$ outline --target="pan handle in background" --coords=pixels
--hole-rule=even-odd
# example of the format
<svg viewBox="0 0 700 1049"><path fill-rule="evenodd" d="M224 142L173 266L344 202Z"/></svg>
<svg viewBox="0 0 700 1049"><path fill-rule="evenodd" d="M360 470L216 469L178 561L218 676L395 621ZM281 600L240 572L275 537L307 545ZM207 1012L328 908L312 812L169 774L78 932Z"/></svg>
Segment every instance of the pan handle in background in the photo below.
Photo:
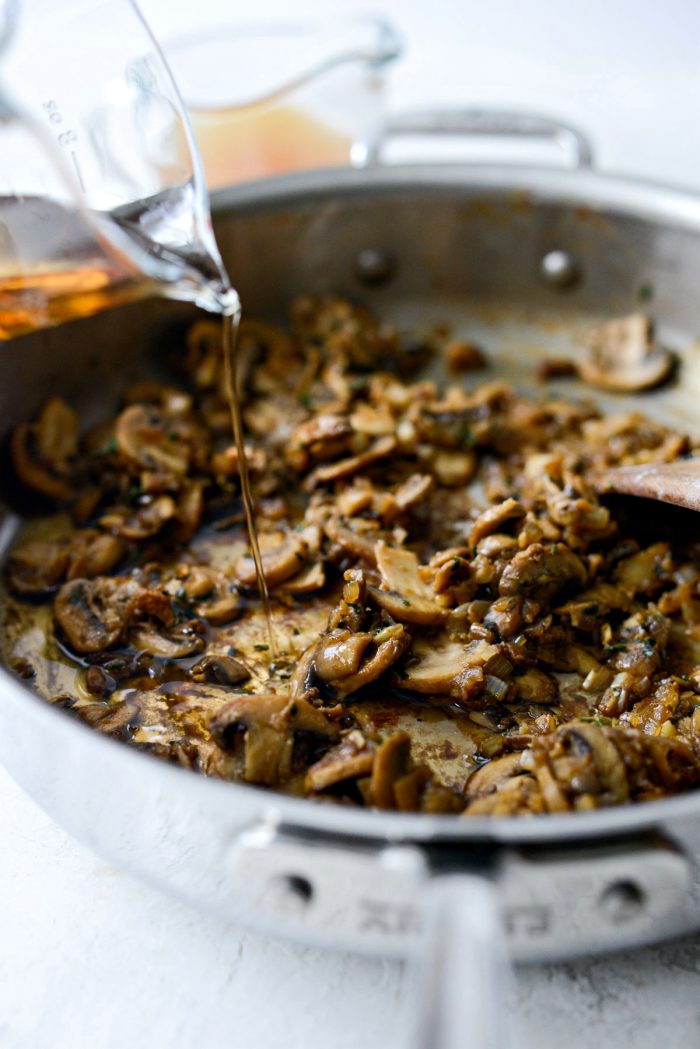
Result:
<svg viewBox="0 0 700 1049"><path fill-rule="evenodd" d="M401 137L472 137L536 140L553 143L560 148L563 166L574 169L590 168L594 162L591 143L581 131L568 124L553 118L514 111L477 109L438 108L395 113L388 115L372 139L366 142L362 151L362 166L374 166L382 163L385 147L391 140Z"/></svg>
<svg viewBox="0 0 700 1049"><path fill-rule="evenodd" d="M425 931L417 963L419 977L418 1010L415 1026L416 1035L410 1049L508 1049L513 1044L510 1037L509 1004L513 976L507 957L505 937L493 887L486 878L462 873L434 876L425 883L424 907Z"/></svg>

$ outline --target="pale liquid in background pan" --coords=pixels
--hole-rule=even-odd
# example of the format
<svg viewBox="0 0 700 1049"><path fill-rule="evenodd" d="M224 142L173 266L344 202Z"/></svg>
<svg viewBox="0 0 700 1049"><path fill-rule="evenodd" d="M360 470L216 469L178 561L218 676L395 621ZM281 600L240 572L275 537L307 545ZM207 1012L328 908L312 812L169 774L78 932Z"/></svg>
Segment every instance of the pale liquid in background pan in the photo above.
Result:
<svg viewBox="0 0 700 1049"><path fill-rule="evenodd" d="M352 140L350 136L292 105L276 105L269 107L256 105L247 107L213 108L190 108L190 117L203 161L209 189L216 189L239 182L308 168L345 165L349 163Z"/></svg>

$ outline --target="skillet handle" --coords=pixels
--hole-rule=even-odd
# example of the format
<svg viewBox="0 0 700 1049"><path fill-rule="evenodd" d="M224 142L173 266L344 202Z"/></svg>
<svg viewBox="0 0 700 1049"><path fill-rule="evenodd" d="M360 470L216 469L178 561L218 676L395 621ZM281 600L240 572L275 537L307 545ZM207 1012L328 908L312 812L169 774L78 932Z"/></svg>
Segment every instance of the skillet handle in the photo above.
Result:
<svg viewBox="0 0 700 1049"><path fill-rule="evenodd" d="M513 111L487 110L474 108L462 109L447 108L410 111L388 115L373 139L365 144L364 157L365 166L381 164L384 149L388 142L398 137L453 137L457 136L551 141L560 148L564 166L575 169L592 167L593 161L592 147L586 136L578 129L553 118Z"/></svg>
<svg viewBox="0 0 700 1049"><path fill-rule="evenodd" d="M432 877L425 885L425 917L426 925L424 951L418 962L420 977L416 1038L411 1049L506 1049L510 1046L508 1008L511 974L506 952L505 939L493 888L486 878L460 873Z"/></svg>

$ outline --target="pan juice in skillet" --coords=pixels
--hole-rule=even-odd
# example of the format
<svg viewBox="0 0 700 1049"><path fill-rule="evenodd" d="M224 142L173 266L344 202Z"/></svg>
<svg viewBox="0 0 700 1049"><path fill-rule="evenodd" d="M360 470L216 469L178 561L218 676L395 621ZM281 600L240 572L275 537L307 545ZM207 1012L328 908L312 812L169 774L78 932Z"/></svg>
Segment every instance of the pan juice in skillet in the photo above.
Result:
<svg viewBox="0 0 700 1049"><path fill-rule="evenodd" d="M140 383L126 390L113 416L86 430L70 406L55 395L10 436L10 481L34 509L6 560L2 658L39 693L105 734L202 773L345 805L476 815L557 813L641 801L690 789L700 784L700 558L692 517L661 507L650 513L600 494L595 477L616 464L674 460L695 449L692 439L631 410L622 393L615 414L600 413L589 384L640 388L650 369L629 363L660 354L647 321L638 316L604 325L594 335L577 398L560 397L555 380L529 398L511 388L476 347L440 333L417 339L341 298L304 296L292 303L285 328L245 318L240 325L235 377L223 352L220 323L197 320L174 351L178 380ZM253 477L262 573L273 608L276 650L272 650L240 491L243 463ZM231 445L228 395L237 382L247 447ZM440 384L424 375L438 361L450 377ZM542 372L548 379L572 366L557 360Z"/></svg>

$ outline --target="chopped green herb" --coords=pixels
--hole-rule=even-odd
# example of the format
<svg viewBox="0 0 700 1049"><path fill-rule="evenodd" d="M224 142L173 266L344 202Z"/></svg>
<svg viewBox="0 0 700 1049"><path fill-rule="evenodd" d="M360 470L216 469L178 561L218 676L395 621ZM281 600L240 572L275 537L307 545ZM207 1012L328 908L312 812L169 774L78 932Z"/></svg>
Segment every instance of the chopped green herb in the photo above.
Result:
<svg viewBox="0 0 700 1049"><path fill-rule="evenodd" d="M638 297L641 302L648 302L654 297L654 286L650 283L646 282L641 284L638 290Z"/></svg>
<svg viewBox="0 0 700 1049"><path fill-rule="evenodd" d="M97 450L97 455L109 455L117 453L118 447L116 437L112 436Z"/></svg>
<svg viewBox="0 0 700 1049"><path fill-rule="evenodd" d="M269 646L265 644L257 644L253 646L256 651L267 651L269 650Z"/></svg>

